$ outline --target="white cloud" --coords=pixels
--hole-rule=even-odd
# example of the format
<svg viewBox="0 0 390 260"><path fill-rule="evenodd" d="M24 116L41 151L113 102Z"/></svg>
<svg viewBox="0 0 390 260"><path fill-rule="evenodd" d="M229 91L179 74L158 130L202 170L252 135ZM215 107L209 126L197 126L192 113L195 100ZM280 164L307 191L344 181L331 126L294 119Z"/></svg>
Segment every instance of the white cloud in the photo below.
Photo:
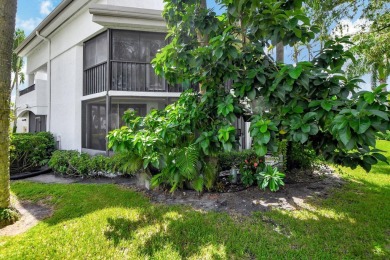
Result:
<svg viewBox="0 0 390 260"><path fill-rule="evenodd" d="M48 15L54 8L54 6L51 0L44 0L46 1L42 1L40 5L40 14L44 15Z"/></svg>
<svg viewBox="0 0 390 260"><path fill-rule="evenodd" d="M353 21L349 19L345 19L341 20L339 24L332 30L332 35L335 36L339 37L344 36L351 36L356 34L357 33L367 31L370 25L371 25L371 21L368 20L364 18L363 19L359 19L354 22Z"/></svg>
<svg viewBox="0 0 390 260"><path fill-rule="evenodd" d="M27 35L33 30L37 27L42 20L42 18L37 17L28 19L26 20L22 20L17 17L16 20L16 28L20 28L20 29L24 30L25 34Z"/></svg>

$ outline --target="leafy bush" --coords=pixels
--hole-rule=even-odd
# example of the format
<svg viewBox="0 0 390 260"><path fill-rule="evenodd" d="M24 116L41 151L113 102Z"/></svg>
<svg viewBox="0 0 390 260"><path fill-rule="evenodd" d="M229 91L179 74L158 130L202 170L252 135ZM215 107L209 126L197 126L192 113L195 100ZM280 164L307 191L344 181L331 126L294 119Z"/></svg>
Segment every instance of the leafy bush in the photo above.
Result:
<svg viewBox="0 0 390 260"><path fill-rule="evenodd" d="M275 166L275 168L269 165L267 165L262 171L257 174L256 175L257 182L259 187L264 190L268 187L271 191L275 192L275 191L279 190L280 186L284 186L283 178L285 177L285 174L279 172L277 168Z"/></svg>
<svg viewBox="0 0 390 260"><path fill-rule="evenodd" d="M69 151L62 150L54 152L49 162L49 166L57 173L73 176L84 176L100 174L116 174L120 173L127 174L132 174L141 168L140 160L138 160L132 156L126 155L122 153L116 153L111 157L107 157L102 155L92 156L86 153L80 153L77 151ZM135 160L128 160L132 158Z"/></svg>
<svg viewBox="0 0 390 260"><path fill-rule="evenodd" d="M8 225L15 223L20 217L19 213L15 209L11 208L7 208L3 209L0 209L0 228L2 228Z"/></svg>
<svg viewBox="0 0 390 260"><path fill-rule="evenodd" d="M254 173L250 170L242 170L240 171L241 175L241 181L244 186L248 187L253 185L255 181L255 177Z"/></svg>
<svg viewBox="0 0 390 260"><path fill-rule="evenodd" d="M240 167L245 161L246 160L251 160L249 159L254 157L258 157L255 152L256 151L250 150L243 150L245 151L240 151L222 152L218 154L218 158L219 170L223 171L228 170L230 170L233 166Z"/></svg>
<svg viewBox="0 0 390 260"><path fill-rule="evenodd" d="M387 130L386 133L378 132L377 135L377 139L381 140L385 140L390 141L390 130Z"/></svg>
<svg viewBox="0 0 390 260"><path fill-rule="evenodd" d="M298 169L310 169L312 168L314 163L317 158L315 154L314 150L308 149L307 146L301 144L296 142L288 142L287 151L287 159L286 157L287 170Z"/></svg>
<svg viewBox="0 0 390 260"><path fill-rule="evenodd" d="M39 133L32 133L14 134L11 136L10 155L10 162L11 174L28 171L36 167L46 165L51 155L55 149L55 142L54 138L52 134L48 132L41 132Z"/></svg>

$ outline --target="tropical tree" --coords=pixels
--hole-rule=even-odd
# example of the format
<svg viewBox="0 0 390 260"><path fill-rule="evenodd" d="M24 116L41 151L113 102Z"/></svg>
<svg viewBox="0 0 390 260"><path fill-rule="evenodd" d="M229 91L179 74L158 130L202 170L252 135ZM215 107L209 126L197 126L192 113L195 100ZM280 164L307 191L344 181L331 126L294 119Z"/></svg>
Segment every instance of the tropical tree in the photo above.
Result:
<svg viewBox="0 0 390 260"><path fill-rule="evenodd" d="M375 89L377 85L377 80L381 84L385 84L387 79L390 74L390 44L389 40L390 36L390 11L386 8L376 16L369 16L372 20L369 25L367 30L361 32L355 35L352 39L355 45L350 49L356 57L358 62L349 67L349 72L354 76L359 76L370 72L372 76L372 88Z"/></svg>
<svg viewBox="0 0 390 260"><path fill-rule="evenodd" d="M280 139L300 143L312 149L327 161L354 168L359 165L368 171L379 160L387 161L375 148L375 132L389 129L389 107L385 93L379 88L372 92L358 92L360 79L345 77L343 67L353 55L343 47L352 43L346 38L325 41L321 51L310 61L301 61L294 65L276 62L267 51L271 42L292 46L297 43L306 44L315 38L318 28L311 25L310 20L305 14L300 0L268 0L264 1L246 0L217 0L226 11L221 17L203 6L199 0L165 0L164 16L168 24L170 42L153 60L156 73L166 78L169 83L187 86L198 84L202 86L201 96L192 91L185 92L176 103L161 111L153 111L143 119L132 114L127 117L128 126L109 133L109 144L114 150L131 152L141 157L145 168L152 166L160 171L153 179L156 184L167 183L175 189L187 181L193 182L199 190L208 183L208 166L204 158L222 151L231 151L237 144L234 123L237 118L242 117L251 124L249 131L253 141L253 148L260 157L270 152L277 152ZM260 108L252 102L261 98ZM199 42L200 36L207 36L207 41Z"/></svg>
<svg viewBox="0 0 390 260"><path fill-rule="evenodd" d="M20 57L14 52L13 51L12 57L12 61L11 70L13 74L13 76L11 88L11 94L15 88L15 95L18 96L19 88L19 84L23 84L25 79L25 75L22 71L23 65L23 59ZM13 50L14 50L24 41L25 37L24 31L20 29L16 29L14 35L13 46ZM16 132L17 122L17 114L16 101L14 104L14 112L13 110L14 117L12 121L14 122L13 131L14 132Z"/></svg>
<svg viewBox="0 0 390 260"><path fill-rule="evenodd" d="M8 208L10 207L9 172L9 137L10 115L10 101L11 67L13 40L15 22L16 8L17 4L16 0L0 0L0 29L1 33L0 42L0 209Z"/></svg>

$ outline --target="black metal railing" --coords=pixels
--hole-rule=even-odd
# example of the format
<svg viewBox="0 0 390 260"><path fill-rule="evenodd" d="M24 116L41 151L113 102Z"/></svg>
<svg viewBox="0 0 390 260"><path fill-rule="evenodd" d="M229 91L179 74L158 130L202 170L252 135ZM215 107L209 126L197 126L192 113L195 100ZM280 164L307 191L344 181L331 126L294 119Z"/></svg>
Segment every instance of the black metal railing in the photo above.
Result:
<svg viewBox="0 0 390 260"><path fill-rule="evenodd" d="M112 81L111 86L111 90L118 91L129 91L152 92L182 92L184 88L180 85L170 86L164 79L156 75L152 66L150 63L134 62L111 61L111 66L112 70L111 77Z"/></svg>
<svg viewBox="0 0 390 260"><path fill-rule="evenodd" d="M84 77L85 81L84 86L84 95L88 95L106 91L107 80L107 64L108 63L104 62L84 70Z"/></svg>
<svg viewBox="0 0 390 260"><path fill-rule="evenodd" d="M136 62L111 61L111 85L109 90L118 91L128 91L151 92L183 92L184 88L181 84L169 85L166 80L156 75L150 63ZM107 63L104 62L84 70L84 95L88 95L106 91L107 81ZM191 87L195 89L199 89L196 85Z"/></svg>
<svg viewBox="0 0 390 260"><path fill-rule="evenodd" d="M32 85L27 88L23 90L19 91L19 96L21 96L30 92L34 91L35 89L35 84Z"/></svg>

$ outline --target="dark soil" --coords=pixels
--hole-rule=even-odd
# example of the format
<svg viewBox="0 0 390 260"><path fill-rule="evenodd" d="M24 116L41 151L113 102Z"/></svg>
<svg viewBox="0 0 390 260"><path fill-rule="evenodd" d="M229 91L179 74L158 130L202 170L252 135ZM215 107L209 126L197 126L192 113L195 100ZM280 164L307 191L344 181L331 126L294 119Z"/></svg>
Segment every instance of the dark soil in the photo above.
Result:
<svg viewBox="0 0 390 260"><path fill-rule="evenodd" d="M285 179L286 185L276 192L266 191L260 190L256 185L248 188L239 184L231 184L228 176L222 176L219 180L223 185L214 191L208 191L201 193L191 190L178 190L172 194L167 190L162 188L151 190L146 190L135 176L118 176L114 178L105 178L101 177L87 178L74 178L57 176L52 174L45 174L31 178L25 180L46 183L86 183L109 184L115 184L141 192L151 199L151 201L156 203L188 205L198 210L226 212L230 214L250 215L254 212L259 211L267 211L273 208L279 208L285 210L296 210L309 206L304 202L313 197L325 197L329 195L331 189L341 187L344 181L327 166L320 166L313 170L299 170L293 171L287 175Z"/></svg>
<svg viewBox="0 0 390 260"><path fill-rule="evenodd" d="M172 194L165 190L161 189L149 190L139 189L154 202L159 203L188 205L200 210L226 212L232 214L249 215L257 211L267 211L273 208L278 208L286 210L296 210L306 207L305 201L309 198L316 196L323 197L328 196L330 189L341 187L345 182L328 167L322 165L313 171L294 171L286 178L287 184L276 192L265 191L261 190L256 186L245 188L239 185L234 185L241 191L231 192L208 192L200 193L190 190L177 191ZM231 191L233 191L233 185L231 185Z"/></svg>

